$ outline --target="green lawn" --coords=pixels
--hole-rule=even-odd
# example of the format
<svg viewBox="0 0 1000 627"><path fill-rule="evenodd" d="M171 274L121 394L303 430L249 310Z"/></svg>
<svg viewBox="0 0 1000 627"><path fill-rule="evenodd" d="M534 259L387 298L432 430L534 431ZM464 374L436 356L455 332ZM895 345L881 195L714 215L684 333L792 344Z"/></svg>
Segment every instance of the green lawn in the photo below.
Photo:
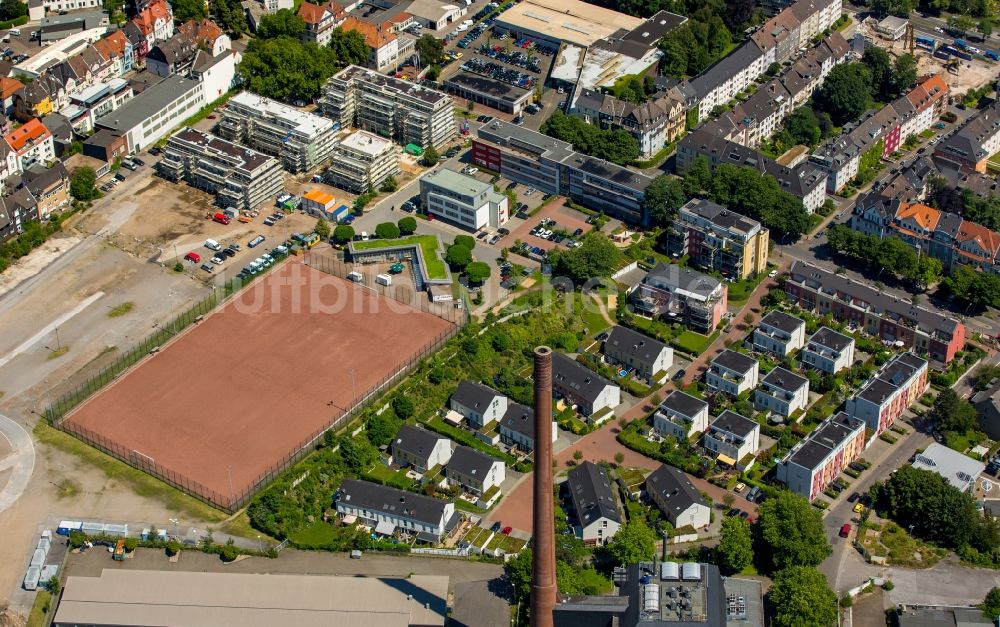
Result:
<svg viewBox="0 0 1000 627"><path fill-rule="evenodd" d="M51 601L51 594L46 590L39 589L27 621L27 627L42 627L48 624L48 613L50 609Z"/></svg>
<svg viewBox="0 0 1000 627"><path fill-rule="evenodd" d="M336 538L336 534L332 525L321 520L317 520L308 526L295 533L289 534L289 539L293 541L296 545L303 547L318 546L328 546L334 542Z"/></svg>
<svg viewBox="0 0 1000 627"><path fill-rule="evenodd" d="M415 482L406 476L406 470L402 469L394 471L380 462L377 462L374 467L365 473L366 476L386 485L402 489L409 489Z"/></svg>
<svg viewBox="0 0 1000 627"><path fill-rule="evenodd" d="M677 348L685 352L696 355L704 353L720 334L718 330L707 336L689 330L688 329L672 340L672 344Z"/></svg>
<svg viewBox="0 0 1000 627"><path fill-rule="evenodd" d="M933 137L935 134L934 130L929 129L924 129L919 135L920 137L925 138L929 138Z"/></svg>
<svg viewBox="0 0 1000 627"><path fill-rule="evenodd" d="M355 250L372 250L400 246L411 246L418 245L422 248L423 257L427 267L425 268L428 278L435 279L442 279L447 277L446 266L438 255L439 247L439 241L437 237L432 235L414 235L409 237L390 240L372 240L352 243Z"/></svg>

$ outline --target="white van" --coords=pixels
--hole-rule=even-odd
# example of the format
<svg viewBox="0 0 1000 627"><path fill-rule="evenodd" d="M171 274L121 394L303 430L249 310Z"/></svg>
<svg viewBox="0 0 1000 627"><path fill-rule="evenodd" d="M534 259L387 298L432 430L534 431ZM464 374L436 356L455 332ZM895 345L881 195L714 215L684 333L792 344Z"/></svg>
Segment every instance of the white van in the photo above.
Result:
<svg viewBox="0 0 1000 627"><path fill-rule="evenodd" d="M376 283L386 286L390 286L392 283L392 279L391 275L387 274L378 274L376 277Z"/></svg>
<svg viewBox="0 0 1000 627"><path fill-rule="evenodd" d="M222 249L221 245L216 241L212 239L207 239L204 244L205 247L213 251L218 251Z"/></svg>
<svg viewBox="0 0 1000 627"><path fill-rule="evenodd" d="M9 34L13 35L14 36L20 36L22 31L18 28L13 28L9 30Z"/></svg>
<svg viewBox="0 0 1000 627"><path fill-rule="evenodd" d="M360 272L354 271L347 275L348 280L357 283L363 283L363 276Z"/></svg>
<svg viewBox="0 0 1000 627"><path fill-rule="evenodd" d="M361 234L361 240L363 241L367 241L369 240L369 236L367 232L366 231L362 231Z"/></svg>

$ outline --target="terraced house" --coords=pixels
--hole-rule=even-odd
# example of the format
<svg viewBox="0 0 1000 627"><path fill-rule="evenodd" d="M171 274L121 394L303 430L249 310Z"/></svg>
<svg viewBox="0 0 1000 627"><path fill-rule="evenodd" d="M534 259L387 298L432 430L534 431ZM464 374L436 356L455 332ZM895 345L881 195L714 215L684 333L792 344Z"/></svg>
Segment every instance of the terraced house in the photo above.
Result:
<svg viewBox="0 0 1000 627"><path fill-rule="evenodd" d="M995 101L967 120L964 125L938 144L934 152L934 160L948 163L964 172L976 172L985 174L987 170L987 162L991 156L1000 151L1000 101Z"/></svg>
<svg viewBox="0 0 1000 627"><path fill-rule="evenodd" d="M782 367L777 367L764 376L755 392L754 399L755 407L760 410L769 411L784 417L789 417L797 411L805 409L808 404L809 383L807 378L795 374Z"/></svg>
<svg viewBox="0 0 1000 627"><path fill-rule="evenodd" d="M614 409L621 403L620 388L582 364L562 353L554 353L552 361L553 371L553 391L568 404L576 406L577 411L587 419L598 424L612 417Z"/></svg>
<svg viewBox="0 0 1000 627"><path fill-rule="evenodd" d="M851 366L854 362L855 348L855 342L854 338L837 332L823 325L812 335L800 353L800 360L804 366L811 367L828 374L835 374L840 371Z"/></svg>
<svg viewBox="0 0 1000 627"><path fill-rule="evenodd" d="M792 448L776 466L776 480L786 484L789 490L811 501L819 496L844 468L859 458L865 447L865 422L841 412L828 419Z"/></svg>
<svg viewBox="0 0 1000 627"><path fill-rule="evenodd" d="M846 403L845 410L847 414L863 420L868 428L880 433L891 427L895 420L918 398L925 392L928 386L928 362L911 353L904 353L885 365L867 385Z"/></svg>
<svg viewBox="0 0 1000 627"><path fill-rule="evenodd" d="M343 518L350 516L374 529L375 533L382 536L392 536L397 529L412 532L422 541L434 543L439 542L442 536L458 522L455 518L455 507L453 503L365 481L345 479L334 496L337 514Z"/></svg>
<svg viewBox="0 0 1000 627"><path fill-rule="evenodd" d="M961 321L925 309L908 301L899 299L868 286L797 260L791 268L783 289L790 300L804 309L817 312L821 315L829 313L836 319L858 328L876 338L927 354L930 359L948 365L965 343L966 329Z"/></svg>

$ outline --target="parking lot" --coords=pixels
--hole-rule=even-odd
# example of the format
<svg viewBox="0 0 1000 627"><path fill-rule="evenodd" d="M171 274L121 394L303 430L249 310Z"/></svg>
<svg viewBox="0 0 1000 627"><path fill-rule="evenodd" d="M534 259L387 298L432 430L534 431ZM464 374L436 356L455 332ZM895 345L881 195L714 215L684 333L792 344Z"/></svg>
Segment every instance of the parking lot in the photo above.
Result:
<svg viewBox="0 0 1000 627"><path fill-rule="evenodd" d="M510 228L511 232L501 240L500 246L513 247L515 241L521 241L529 246L548 251L561 246L565 248L569 247L568 242L576 241L593 227L586 222L587 218L584 214L569 207L564 204L565 200L560 198L552 201L536 214L527 219L522 221L515 227ZM551 239L544 237L545 233L540 233L535 229L544 221L544 230L553 234ZM565 236L561 243L554 241L561 235Z"/></svg>

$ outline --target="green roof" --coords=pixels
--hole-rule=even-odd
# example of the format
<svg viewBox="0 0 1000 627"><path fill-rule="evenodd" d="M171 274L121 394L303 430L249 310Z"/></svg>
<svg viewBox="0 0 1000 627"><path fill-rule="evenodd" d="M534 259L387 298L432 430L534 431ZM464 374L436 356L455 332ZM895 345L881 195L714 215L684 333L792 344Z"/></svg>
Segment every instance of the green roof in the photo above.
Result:
<svg viewBox="0 0 1000 627"><path fill-rule="evenodd" d="M445 264L438 255L440 242L436 235L414 235L408 237L388 240L380 239L354 242L350 243L353 250L362 251L368 251L406 246L420 246L426 267L425 271L428 279L448 279L448 274Z"/></svg>

